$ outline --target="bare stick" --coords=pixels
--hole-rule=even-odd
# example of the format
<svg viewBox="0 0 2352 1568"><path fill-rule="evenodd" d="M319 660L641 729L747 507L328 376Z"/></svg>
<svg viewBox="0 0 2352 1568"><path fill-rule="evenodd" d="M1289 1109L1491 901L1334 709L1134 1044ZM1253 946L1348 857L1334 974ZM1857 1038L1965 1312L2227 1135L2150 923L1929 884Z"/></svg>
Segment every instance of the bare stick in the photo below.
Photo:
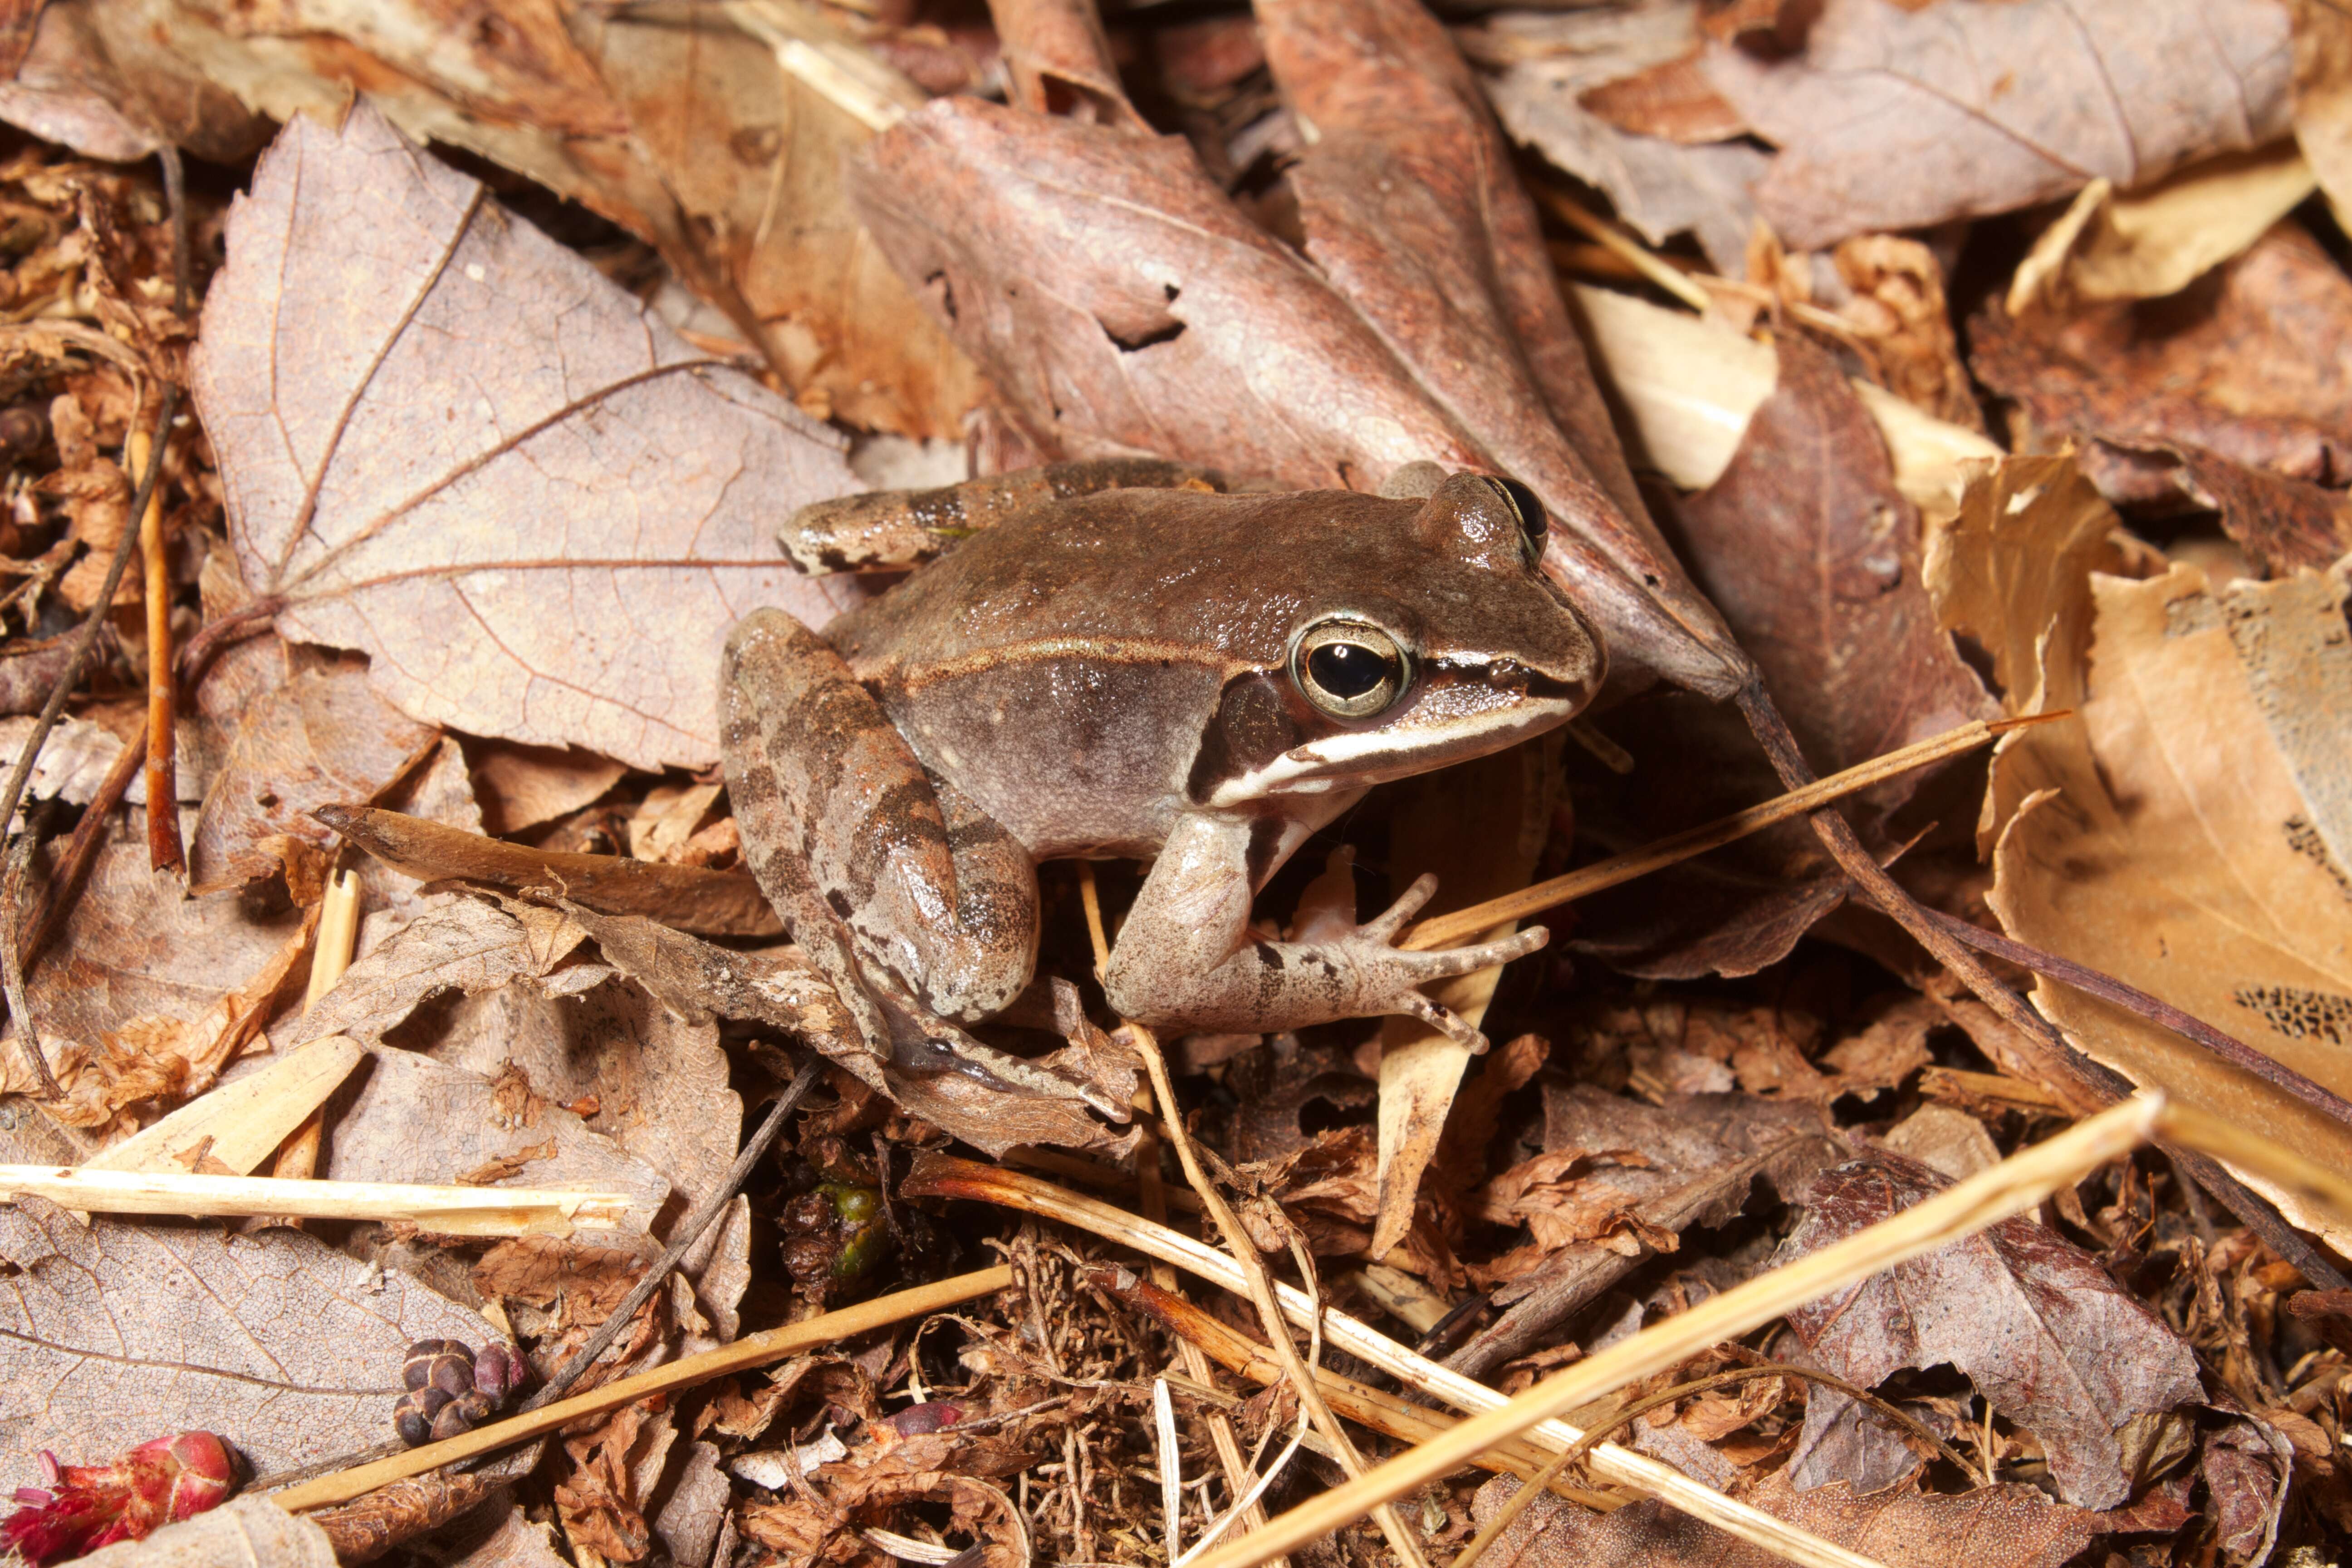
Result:
<svg viewBox="0 0 2352 1568"><path fill-rule="evenodd" d="M1829 778L1792 789L1781 797L1666 837L1654 843L1466 909L1422 922L1403 936L1399 946L1423 950L1455 945L1505 921L1517 921L1612 888L1783 822L1810 814L1847 795L1907 772L1986 745L2011 729L2055 720L2061 713L1996 722L1974 721L1850 768Z"/></svg>
<svg viewBox="0 0 2352 1568"><path fill-rule="evenodd" d="M93 1213L215 1216L288 1215L302 1217L412 1223L436 1234L467 1236L570 1235L574 1229L611 1231L625 1225L630 1201L625 1194L569 1190L321 1181L279 1181L273 1178L31 1165L0 1165L0 1202L29 1194L65 1207Z"/></svg>
<svg viewBox="0 0 2352 1568"><path fill-rule="evenodd" d="M142 557L142 594L147 646L148 722L146 731L147 833L152 870L185 876L185 858L179 827L176 775L175 682L170 616L172 592L163 526L161 487L153 488L136 523ZM128 438L128 468L142 472L149 466L152 443L146 430L134 428Z"/></svg>
<svg viewBox="0 0 2352 1568"><path fill-rule="evenodd" d="M2160 1095L2137 1096L1889 1218L1693 1307L1548 1378L1499 1407L1481 1414L1275 1520L1265 1530L1202 1556L1198 1568L1250 1568L1344 1526L1379 1502L1391 1500L1454 1469L1486 1448L1719 1343L1902 1262L1955 1242L2026 1209L2112 1159L2126 1156L2148 1138L2164 1106Z"/></svg>
<svg viewBox="0 0 2352 1568"><path fill-rule="evenodd" d="M1190 1237L1019 1172L940 1155L920 1154L901 1192L997 1204L1075 1226L1172 1264L1238 1294L1246 1291L1243 1272L1231 1257ZM1604 1444L1591 1457L1594 1473L1667 1504L1784 1559L1819 1568L1875 1568L1873 1561L1748 1504L1728 1498L1664 1463L1613 1444ZM1326 1309L1319 1315L1331 1344L1396 1376L1421 1391L1466 1411L1491 1411L1506 1404L1504 1394L1418 1354L1341 1310ZM1303 1327L1316 1321L1318 1305L1296 1288L1276 1281L1275 1291L1286 1319ZM1549 1420L1528 1431L1528 1440L1557 1452L1581 1435L1564 1422Z"/></svg>
<svg viewBox="0 0 2352 1568"><path fill-rule="evenodd" d="M79 894L89 867L132 777L138 773L146 751L144 729L125 743L88 804L29 919L25 923L25 936L16 952L27 973L35 969L60 923Z"/></svg>
<svg viewBox="0 0 2352 1568"><path fill-rule="evenodd" d="M624 1331L691 1247L726 1208L780 1136L790 1115L817 1079L824 1059L813 1050L711 1194L687 1216L666 1249L578 1352L523 1405L523 1411L537 1410L560 1398Z"/></svg>
<svg viewBox="0 0 2352 1568"><path fill-rule="evenodd" d="M877 1299L800 1322L745 1337L732 1344L608 1384L587 1393L532 1408L466 1434L301 1483L269 1495L278 1506L292 1513L346 1501L384 1485L520 1442L588 1416L784 1358L813 1346L827 1344L1010 1288L1014 1281L1010 1266L999 1266Z"/></svg>

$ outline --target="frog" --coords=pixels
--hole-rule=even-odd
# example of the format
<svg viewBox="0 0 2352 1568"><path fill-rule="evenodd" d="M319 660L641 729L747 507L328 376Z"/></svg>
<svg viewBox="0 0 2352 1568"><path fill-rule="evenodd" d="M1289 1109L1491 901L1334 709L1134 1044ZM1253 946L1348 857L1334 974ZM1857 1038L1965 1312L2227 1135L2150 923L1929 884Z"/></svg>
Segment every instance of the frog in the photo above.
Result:
<svg viewBox="0 0 2352 1568"><path fill-rule="evenodd" d="M721 763L748 866L793 939L839 994L864 1049L908 1071L966 1071L1008 1087L1034 1087L1037 1075L971 1038L971 1026L1015 1013L1036 976L1043 861L1124 858L1150 863L1097 977L1113 1011L1157 1031L1269 1034L1350 1018L1407 1015L1479 1051L1480 1031L1423 993L1430 983L1512 962L1546 944L1543 926L1447 950L1408 951L1396 939L1436 890L1423 875L1370 921L1319 917L1282 938L1252 920L1256 895L1297 851L1377 785L1492 752L1569 722L1601 688L1608 658L1595 627L1540 566L1547 520L1534 495L1503 477L1423 466L1384 491L1234 492L1204 469L1128 460L1056 465L926 492L883 492L803 508L783 530L783 548L805 571L917 569L815 632L779 608L755 610L727 638L721 684Z"/></svg>

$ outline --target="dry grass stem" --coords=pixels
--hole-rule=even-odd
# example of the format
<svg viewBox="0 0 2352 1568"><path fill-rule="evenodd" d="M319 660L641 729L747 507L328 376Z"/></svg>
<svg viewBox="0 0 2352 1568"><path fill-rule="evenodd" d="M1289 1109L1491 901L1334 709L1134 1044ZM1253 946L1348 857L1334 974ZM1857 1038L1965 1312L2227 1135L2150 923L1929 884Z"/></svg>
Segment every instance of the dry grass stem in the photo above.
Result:
<svg viewBox="0 0 2352 1568"><path fill-rule="evenodd" d="M147 647L148 743L146 747L147 826L152 870L184 876L184 851L179 829L176 774L175 681L171 623L172 590L160 485L152 489L137 526L142 555L143 608ZM154 444L147 429L134 426L129 435L126 470L136 473L146 470Z"/></svg>
<svg viewBox="0 0 2352 1568"><path fill-rule="evenodd" d="M1896 775L1986 745L2011 728L2053 721L2064 715L2050 714L1990 722L1975 721L1791 791L1769 801L1500 898L1420 923L1406 933L1399 944L1408 949L1425 950L1458 944L1505 921L1519 920L1612 888L1790 819L1804 816L1842 797Z"/></svg>
<svg viewBox="0 0 2352 1568"><path fill-rule="evenodd" d="M1377 1503L1387 1502L1459 1467L1486 1447L1572 1410L1730 1338L1761 1327L1794 1309L2023 1211L2108 1161L2129 1153L2150 1138L2165 1105L2159 1095L2142 1095L2125 1101L1915 1206L1784 1267L1771 1270L1577 1363L1508 1401L1392 1459L1361 1480L1351 1480L1275 1520L1265 1531L1203 1557L1202 1568L1249 1568L1345 1525Z"/></svg>
<svg viewBox="0 0 2352 1568"><path fill-rule="evenodd" d="M2158 1124L2158 1136L2215 1158L2242 1172L2250 1173L2331 1210L2344 1224L2352 1225L2352 1181L2296 1153L2272 1139L2257 1136L2219 1118L2179 1104L2167 1104Z"/></svg>
<svg viewBox="0 0 2352 1568"><path fill-rule="evenodd" d="M0 1202L28 1194L84 1213L226 1217L272 1215L411 1224L436 1235L473 1237L567 1236L577 1230L614 1231L626 1225L630 1200L624 1194L581 1191L320 1181L47 1166L0 1165Z"/></svg>
<svg viewBox="0 0 2352 1568"><path fill-rule="evenodd" d="M384 1485L513 1444L629 1404L782 1359L803 1350L844 1341L882 1326L921 1316L1010 1288L1014 1279L1010 1266L999 1266L879 1298L799 1322L744 1337L730 1345L623 1379L451 1438L299 1484L271 1495L273 1501L291 1513L347 1501Z"/></svg>
<svg viewBox="0 0 2352 1568"><path fill-rule="evenodd" d="M1681 270L1646 248L1622 229L1590 212L1565 193L1549 184L1531 184L1530 187L1547 208L1608 252L1623 261L1643 278L1701 313L1708 310L1710 300L1706 289Z"/></svg>

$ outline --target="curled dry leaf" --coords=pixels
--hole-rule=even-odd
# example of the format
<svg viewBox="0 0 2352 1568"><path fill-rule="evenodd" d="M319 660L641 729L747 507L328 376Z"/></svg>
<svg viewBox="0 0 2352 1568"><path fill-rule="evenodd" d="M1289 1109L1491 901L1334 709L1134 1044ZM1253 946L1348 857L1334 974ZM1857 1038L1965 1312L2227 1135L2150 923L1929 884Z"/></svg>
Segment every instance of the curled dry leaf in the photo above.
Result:
<svg viewBox="0 0 2352 1568"><path fill-rule="evenodd" d="M0 1255L10 1268L10 1288L0 1307L0 1425L17 1464L44 1447L68 1454L110 1453L125 1433L177 1426L218 1429L264 1474L380 1441L407 1346L421 1338L451 1337L477 1344L495 1334L488 1323L395 1271L378 1275L307 1234L281 1229L240 1237L215 1229L131 1225L101 1218L88 1224L34 1197L0 1209Z"/></svg>
<svg viewBox="0 0 2352 1568"><path fill-rule="evenodd" d="M1315 9L1323 48L1359 51L1370 85L1350 69L1311 82L1286 75L1276 39L1287 8L1268 8L1269 56L1288 91L1311 94L1327 150L1299 188L1319 273L1240 213L1182 142L971 100L941 100L908 117L861 153L851 195L879 244L994 383L1034 442L1059 457L1167 456L1298 488L1372 488L1410 461L1510 472L1532 485L1553 516L1548 563L1599 623L1624 675L1645 670L1724 696L1741 684L1747 663L1641 512L1553 287L1532 211L1460 60L1426 15L1391 0ZM1413 252L1372 241L1372 223L1402 225ZM1318 53L1303 37L1290 47L1310 76ZM1391 190L1351 188L1377 175ZM1414 113L1389 113L1395 93Z"/></svg>
<svg viewBox="0 0 2352 1568"><path fill-rule="evenodd" d="M479 897L446 896L433 900L423 912L352 964L334 988L316 1003L284 1036L291 1045L338 1033L375 1043L432 997L455 990L475 994L498 989L520 977L548 982L572 955L587 933L558 912L526 904L505 907ZM551 981L557 990L573 994L611 973L601 966L587 966L589 972Z"/></svg>
<svg viewBox="0 0 2352 1568"><path fill-rule="evenodd" d="M2114 1507L2129 1498L2150 1433L2148 1421L2201 1396L2197 1363L2189 1346L2110 1278L2095 1258L2031 1220L2011 1217L1969 1239L1917 1258L1790 1314L1788 1321L1818 1365L1864 1387L1899 1370L1948 1363L1969 1376L1994 1409L2037 1434L2061 1499L2088 1508ZM1913 1205L1950 1184L1948 1178L1905 1156L1880 1149L1818 1174L1801 1195L1805 1215L1776 1256L1784 1264ZM1789 1472L1800 1489L1835 1479L1812 1457L1842 1425L1867 1419L1864 1406L1834 1390L1815 1387L1808 1395L1804 1430Z"/></svg>
<svg viewBox="0 0 2352 1568"><path fill-rule="evenodd" d="M368 652L376 688L412 718L535 744L576 744L641 765L703 764L716 756L718 649L728 626L749 608L776 604L820 624L851 587L822 587L792 573L768 536L774 520L804 502L855 488L835 439L739 372L700 355L582 258L503 213L475 183L421 153L362 103L336 132L298 118L265 158L229 220L230 260L210 289L192 375L227 494L231 535L248 589L283 599L277 624L287 636Z"/></svg>
<svg viewBox="0 0 2352 1568"><path fill-rule="evenodd" d="M1780 150L1754 195L1766 221L1791 248L1820 249L1854 233L1915 228L2026 206L2075 191L2095 176L2129 188L2205 153L2252 148L2287 132L2290 109L2289 19L2278 0L2213 0L2197 6L2149 6L2134 0L1950 0L1912 5L1878 0L1829 0L1810 13L1801 48L1788 55L1748 41L1712 43L1706 61L1709 79L1751 129Z"/></svg>

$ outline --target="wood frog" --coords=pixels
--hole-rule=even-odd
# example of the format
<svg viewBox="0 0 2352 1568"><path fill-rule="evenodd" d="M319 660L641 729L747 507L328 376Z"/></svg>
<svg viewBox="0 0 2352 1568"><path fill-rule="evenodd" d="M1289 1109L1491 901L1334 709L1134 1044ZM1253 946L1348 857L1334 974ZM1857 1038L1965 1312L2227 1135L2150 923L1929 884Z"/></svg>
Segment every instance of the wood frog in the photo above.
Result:
<svg viewBox="0 0 2352 1568"><path fill-rule="evenodd" d="M1031 983L1038 942L1037 862L1056 858L1136 858L1153 861L1099 979L1114 1008L1153 1027L1264 1033L1354 1016L1407 1013L1482 1047L1477 1031L1421 994L1423 984L1521 957L1547 941L1542 927L1454 951L1403 952L1391 942L1435 889L1425 875L1370 922L1275 942L1252 928L1253 897L1304 841L1377 784L1496 751L1570 720L1601 686L1606 659L1594 631L1540 568L1544 518L1527 491L1483 475L1426 476L1419 498L1339 491L1227 495L1175 464L1068 464L938 491L856 498L805 510L785 531L787 552L818 570L895 565L949 543L945 555L815 634L776 609L747 616L728 642L722 687L724 769L750 868L793 937L840 993L870 1051L910 1068L1008 1077L1007 1058L977 1049L960 1027L1004 1012Z"/></svg>

